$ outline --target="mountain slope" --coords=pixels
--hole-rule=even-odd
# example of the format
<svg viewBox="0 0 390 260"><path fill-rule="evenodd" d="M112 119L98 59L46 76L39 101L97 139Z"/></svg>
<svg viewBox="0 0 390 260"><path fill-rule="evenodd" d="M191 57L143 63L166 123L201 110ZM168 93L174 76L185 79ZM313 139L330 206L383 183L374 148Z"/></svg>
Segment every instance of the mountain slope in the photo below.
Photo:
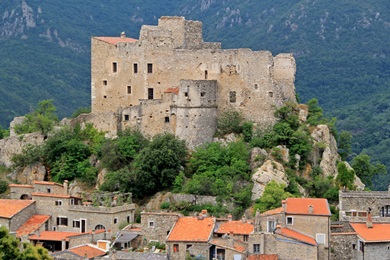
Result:
<svg viewBox="0 0 390 260"><path fill-rule="evenodd" d="M123 30L130 37L137 38L140 27L144 24L155 24L161 15L181 15L189 19L203 21L204 40L221 42L224 48L248 47L257 50L270 50L275 54L282 52L293 52L297 61L297 72L296 87L303 102L315 97L329 116L338 116L338 129L351 131L354 135L354 152L359 154L362 150L390 166L390 155L383 152L386 143L390 143L387 129L390 112L387 105L390 97L390 7L385 0L293 0L289 1L275 0L252 1L248 0L189 0L131 1L109 0L61 1L55 0L44 2L37 0L11 0L0 3L0 52L0 107L0 124L5 128L14 116L24 114L41 99L54 98L61 116L68 115L78 107L89 105L90 63L90 37L98 35L116 36Z"/></svg>

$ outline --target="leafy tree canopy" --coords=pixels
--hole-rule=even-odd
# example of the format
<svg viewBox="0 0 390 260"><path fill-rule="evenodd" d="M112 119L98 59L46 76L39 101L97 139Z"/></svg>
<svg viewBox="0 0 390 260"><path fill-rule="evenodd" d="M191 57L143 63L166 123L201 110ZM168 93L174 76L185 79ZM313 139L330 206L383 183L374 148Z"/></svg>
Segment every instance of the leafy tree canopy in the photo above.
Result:
<svg viewBox="0 0 390 260"><path fill-rule="evenodd" d="M281 207L281 201L289 197L295 197L290 193L285 191L286 186L282 184L278 184L275 180L273 180L267 184L265 188L264 192L260 199L257 200L255 205L254 207L255 211L258 209L262 212L280 207Z"/></svg>
<svg viewBox="0 0 390 260"><path fill-rule="evenodd" d="M371 164L371 159L369 155L365 154L360 154L355 157L352 161L352 167L355 171L356 175L360 178L363 183L370 187L372 184L372 180L374 176L379 175L385 175L387 174L387 170L385 165L380 163Z"/></svg>

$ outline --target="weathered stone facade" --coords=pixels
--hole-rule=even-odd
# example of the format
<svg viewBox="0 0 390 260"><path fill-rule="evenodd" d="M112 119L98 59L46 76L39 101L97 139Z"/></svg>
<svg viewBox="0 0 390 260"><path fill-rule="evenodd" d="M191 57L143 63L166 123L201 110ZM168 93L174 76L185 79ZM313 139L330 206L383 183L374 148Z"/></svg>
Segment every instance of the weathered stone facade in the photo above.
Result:
<svg viewBox="0 0 390 260"><path fill-rule="evenodd" d="M158 213L152 212L141 212L141 224L142 234L147 241L147 242L152 241L158 241L161 243L165 243L167 237L170 231L178 219L182 215L177 213L166 213L162 212Z"/></svg>
<svg viewBox="0 0 390 260"><path fill-rule="evenodd" d="M118 121L101 124L95 121L95 126L108 130L117 124L118 129L137 126L148 136L163 132L170 132L187 141L189 146L193 147L205 142L211 141L216 128L216 117L224 111L232 109L241 112L246 119L255 122L262 127L275 123L274 106L280 106L287 100L295 102L295 61L291 54L280 54L275 57L268 51L253 51L249 49L238 49L224 50L219 43L202 42L202 22L185 20L184 17L161 17L157 26L142 26L139 40L128 38L124 35L120 37L92 37L91 79L91 93L92 113L99 117L100 113L114 112Z"/></svg>

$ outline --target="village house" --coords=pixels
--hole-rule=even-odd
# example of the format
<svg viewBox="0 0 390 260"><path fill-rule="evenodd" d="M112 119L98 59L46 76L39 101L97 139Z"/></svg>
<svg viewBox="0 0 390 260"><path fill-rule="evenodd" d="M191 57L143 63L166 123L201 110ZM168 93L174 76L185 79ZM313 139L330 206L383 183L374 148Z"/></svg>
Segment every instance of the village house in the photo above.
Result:
<svg viewBox="0 0 390 260"><path fill-rule="evenodd" d="M296 102L294 82L296 67L292 54L280 54L274 57L269 51L253 51L249 49L222 49L220 43L204 42L202 35L202 22L187 20L183 17L172 17L164 16L159 19L157 26L144 25L141 29L139 39L128 38L124 32L118 37L91 37L91 95L92 113L81 117L75 121L93 123L97 128L106 131L109 136L116 136L117 132L128 127L138 128L143 133L149 136L165 132L169 132L186 141L190 148L212 141L216 128L216 118L225 111L236 111L242 114L245 119L251 121L264 128L277 122L274 113L275 107L281 107L285 101Z"/></svg>
<svg viewBox="0 0 390 260"><path fill-rule="evenodd" d="M97 246L90 244L85 244L76 246L63 251L57 252L51 255L55 259L61 260L65 259L70 260L80 260L93 259L106 255L108 251L108 245L106 245L105 241L98 241Z"/></svg>

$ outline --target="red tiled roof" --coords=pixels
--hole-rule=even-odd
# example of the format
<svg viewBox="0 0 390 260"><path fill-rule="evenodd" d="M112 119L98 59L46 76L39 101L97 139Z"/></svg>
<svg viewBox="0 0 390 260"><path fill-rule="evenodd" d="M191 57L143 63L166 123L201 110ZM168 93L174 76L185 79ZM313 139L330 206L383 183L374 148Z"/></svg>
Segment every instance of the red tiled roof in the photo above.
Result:
<svg viewBox="0 0 390 260"><path fill-rule="evenodd" d="M35 192L30 194L33 196L48 197L65 198L80 198L78 197L68 195L60 194L44 193L39 193Z"/></svg>
<svg viewBox="0 0 390 260"><path fill-rule="evenodd" d="M233 232L233 234L237 234L248 235L254 230L254 225L246 222L246 223L241 222L243 221L228 221L221 223L221 224L218 229L215 233L223 234L227 234L231 232Z"/></svg>
<svg viewBox="0 0 390 260"><path fill-rule="evenodd" d="M167 240L168 242L173 241L186 241L203 242L207 242L213 231L215 222L215 218L209 217L205 217L202 219L195 217L180 217L176 223L171 231Z"/></svg>
<svg viewBox="0 0 390 260"><path fill-rule="evenodd" d="M29 200L18 200L4 199L0 199L0 217L6 218L10 218L25 208L34 203L35 203L35 201Z"/></svg>
<svg viewBox="0 0 390 260"><path fill-rule="evenodd" d="M274 209L263 212L261 215L271 215L278 214L283 212L283 207L279 207L279 208Z"/></svg>
<svg viewBox="0 0 390 260"><path fill-rule="evenodd" d="M311 237L300 233L296 231L292 230L288 228L282 228L280 229L279 229L275 232L277 233L284 236L291 238L313 245L317 245L317 244L314 238Z"/></svg>
<svg viewBox="0 0 390 260"><path fill-rule="evenodd" d="M26 222L22 224L16 232L16 236L19 237L32 233L35 231L45 223L50 217L50 215L33 215L33 216L29 218Z"/></svg>
<svg viewBox="0 0 390 260"><path fill-rule="evenodd" d="M239 252L244 253L246 252L247 248L242 245L239 244L235 242L234 244L233 242L233 246L232 248L227 239L219 238L214 238L209 241L210 244L216 245L221 247L230 248Z"/></svg>
<svg viewBox="0 0 390 260"><path fill-rule="evenodd" d="M389 242L390 240L390 224L388 223L373 223L373 227L371 228L367 228L366 223L349 223L358 235L360 237L366 242Z"/></svg>
<svg viewBox="0 0 390 260"><path fill-rule="evenodd" d="M40 185L55 185L63 187L63 185L58 183L46 181L35 181L32 183Z"/></svg>
<svg viewBox="0 0 390 260"><path fill-rule="evenodd" d="M75 254L83 257L92 258L105 255L106 253L107 252L103 250L89 245L83 245L75 247L74 247L67 250Z"/></svg>
<svg viewBox="0 0 390 260"><path fill-rule="evenodd" d="M33 235L29 237L29 240L49 241L61 241L64 239L69 242L69 237L81 235L84 233L69 232L49 231L43 231L45 232L41 232L39 236L36 234Z"/></svg>
<svg viewBox="0 0 390 260"><path fill-rule="evenodd" d="M106 42L110 44L116 45L118 43L123 43L121 42L127 43L125 42L130 43L137 42L138 40L136 39L125 37L124 38L120 37L92 37L95 39L100 40Z"/></svg>
<svg viewBox="0 0 390 260"><path fill-rule="evenodd" d="M252 255L247 258L247 260L278 260L278 255L276 254L262 254L260 255Z"/></svg>
<svg viewBox="0 0 390 260"><path fill-rule="evenodd" d="M12 187L28 188L34 188L34 186L30 185L15 184L10 184L7 186Z"/></svg>
<svg viewBox="0 0 390 260"><path fill-rule="evenodd" d="M174 94L178 95L179 91L179 88L177 87L171 87L173 88L169 88L164 91L164 93L174 93Z"/></svg>
<svg viewBox="0 0 390 260"><path fill-rule="evenodd" d="M321 215L330 216L331 214L327 199L321 198L287 198L286 201L286 213L289 214L293 214L314 215ZM308 213L308 209L310 205L313 206L313 213Z"/></svg>

